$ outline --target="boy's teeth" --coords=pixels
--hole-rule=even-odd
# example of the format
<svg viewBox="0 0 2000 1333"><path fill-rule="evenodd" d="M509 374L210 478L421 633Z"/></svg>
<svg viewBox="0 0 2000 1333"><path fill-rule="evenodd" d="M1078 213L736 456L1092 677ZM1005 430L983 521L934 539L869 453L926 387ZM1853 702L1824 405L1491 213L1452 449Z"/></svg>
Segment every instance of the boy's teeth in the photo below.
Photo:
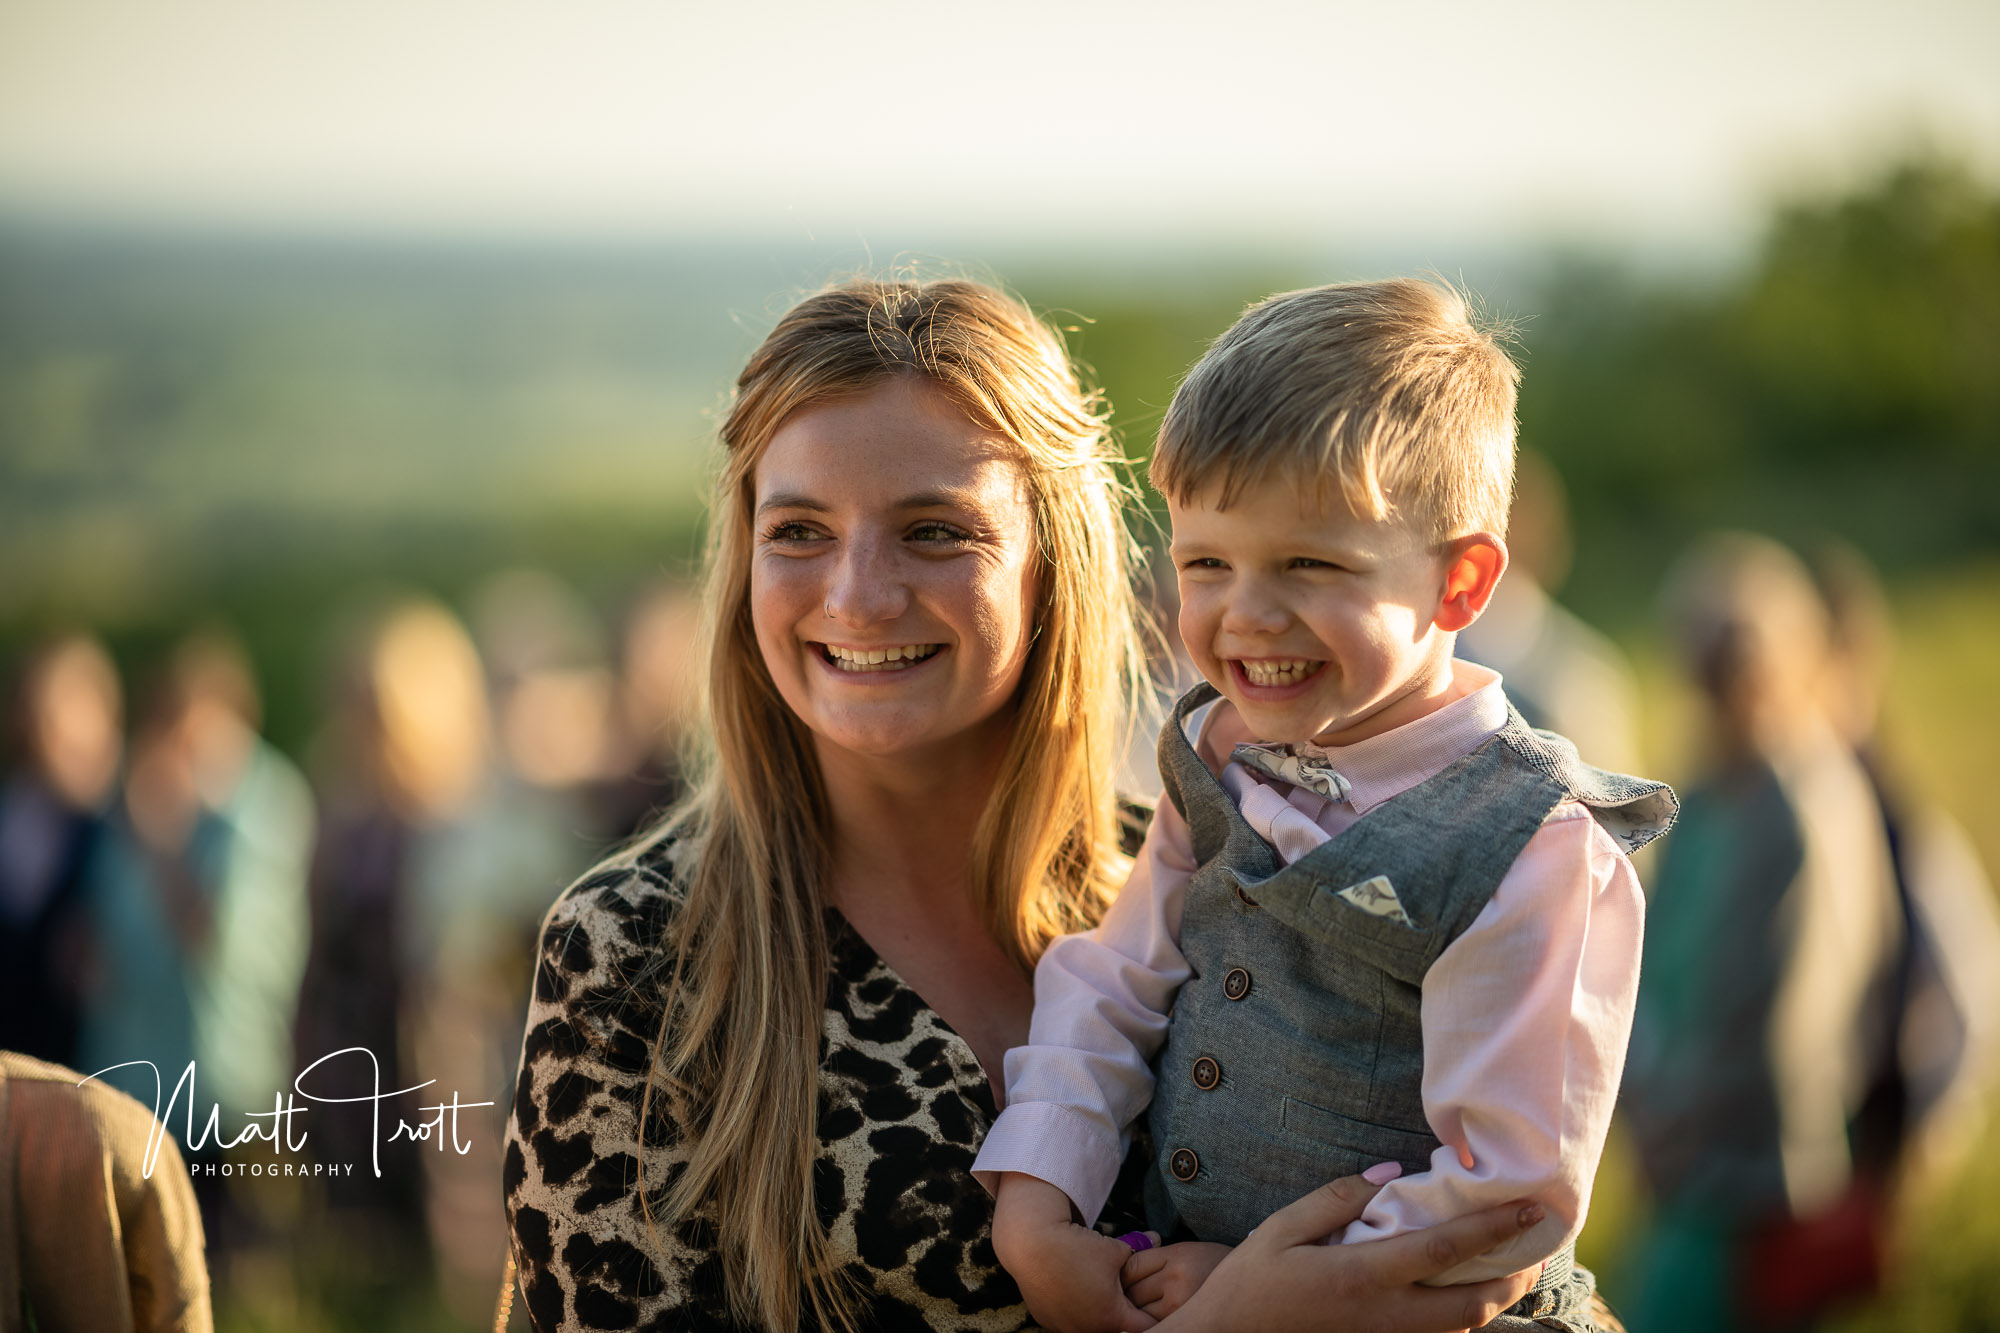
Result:
<svg viewBox="0 0 2000 1333"><path fill-rule="evenodd" d="M869 649L851 649L828 644L824 646L826 653L838 670L856 672L902 670L938 651L941 644L917 644Z"/></svg>
<svg viewBox="0 0 2000 1333"><path fill-rule="evenodd" d="M1322 664L1318 660L1298 659L1241 661L1245 674L1252 684L1263 686L1280 686L1296 683L1312 673Z"/></svg>

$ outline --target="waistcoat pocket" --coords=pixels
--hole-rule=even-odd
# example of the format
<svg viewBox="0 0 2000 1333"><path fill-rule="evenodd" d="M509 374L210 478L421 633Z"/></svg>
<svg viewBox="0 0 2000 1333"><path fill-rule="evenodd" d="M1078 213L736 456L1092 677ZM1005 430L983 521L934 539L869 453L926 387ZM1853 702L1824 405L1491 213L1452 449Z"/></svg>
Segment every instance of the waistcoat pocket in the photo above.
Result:
<svg viewBox="0 0 2000 1333"><path fill-rule="evenodd" d="M1398 1161L1409 1172L1428 1170L1432 1152L1442 1145L1433 1134L1395 1128L1364 1121L1287 1096L1282 1103L1282 1118L1286 1129L1364 1159L1356 1171L1386 1160Z"/></svg>
<svg viewBox="0 0 2000 1333"><path fill-rule="evenodd" d="M1369 952L1386 950L1408 960L1428 960L1436 932L1437 921L1424 919L1423 910L1400 898L1384 902L1380 887L1384 878L1379 876L1351 886L1336 880L1315 883L1301 905L1303 918L1292 925L1328 941ZM1404 968L1390 968L1393 974L1403 975Z"/></svg>

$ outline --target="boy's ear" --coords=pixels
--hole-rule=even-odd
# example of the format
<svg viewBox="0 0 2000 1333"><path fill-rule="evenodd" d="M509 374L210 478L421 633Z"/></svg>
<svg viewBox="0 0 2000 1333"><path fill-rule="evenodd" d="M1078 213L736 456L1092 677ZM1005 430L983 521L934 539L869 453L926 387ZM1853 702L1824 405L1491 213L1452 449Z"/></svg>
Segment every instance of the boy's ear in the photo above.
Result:
<svg viewBox="0 0 2000 1333"><path fill-rule="evenodd" d="M1474 622L1488 604L1509 561L1505 542L1495 534L1480 532L1453 540L1444 547L1445 576L1441 601L1434 624L1448 633L1462 630Z"/></svg>

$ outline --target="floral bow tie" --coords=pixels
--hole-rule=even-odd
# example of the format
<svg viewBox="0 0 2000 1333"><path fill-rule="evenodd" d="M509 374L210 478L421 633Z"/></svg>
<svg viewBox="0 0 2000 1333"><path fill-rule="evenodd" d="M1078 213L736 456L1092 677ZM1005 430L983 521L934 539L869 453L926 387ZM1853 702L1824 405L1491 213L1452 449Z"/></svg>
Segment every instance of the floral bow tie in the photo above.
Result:
<svg viewBox="0 0 2000 1333"><path fill-rule="evenodd" d="M1348 799L1351 788L1349 781L1320 756L1295 754L1291 745L1244 743L1233 747L1231 759L1247 768L1283 782L1317 792L1331 801L1342 802Z"/></svg>

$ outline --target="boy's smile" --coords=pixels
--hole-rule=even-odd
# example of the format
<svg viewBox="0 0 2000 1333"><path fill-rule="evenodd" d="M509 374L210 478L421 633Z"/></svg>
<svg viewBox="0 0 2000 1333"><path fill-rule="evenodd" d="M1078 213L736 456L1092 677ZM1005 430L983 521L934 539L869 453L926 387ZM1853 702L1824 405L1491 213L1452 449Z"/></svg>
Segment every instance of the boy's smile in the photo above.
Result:
<svg viewBox="0 0 2000 1333"><path fill-rule="evenodd" d="M1505 563L1504 547L1488 533L1434 547L1406 522L1359 517L1334 493L1322 505L1311 489L1280 476L1247 488L1225 509L1215 507L1213 488L1184 504L1170 502L1173 556L1181 594L1180 633L1196 667L1235 705L1253 734L1264 741L1345 744L1390 730L1450 702L1453 633L1477 615ZM1469 574L1467 562L1490 568L1490 577Z"/></svg>

